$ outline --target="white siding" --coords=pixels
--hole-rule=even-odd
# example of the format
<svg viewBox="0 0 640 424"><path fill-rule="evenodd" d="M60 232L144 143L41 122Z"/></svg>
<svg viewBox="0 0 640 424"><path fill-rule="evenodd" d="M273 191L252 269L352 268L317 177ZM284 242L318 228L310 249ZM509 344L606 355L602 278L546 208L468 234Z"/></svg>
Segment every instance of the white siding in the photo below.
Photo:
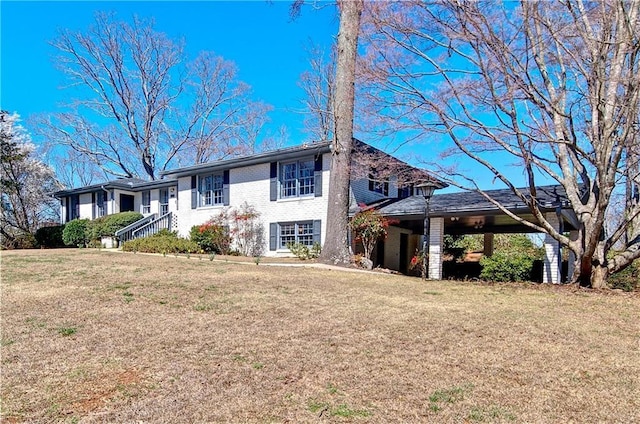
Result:
<svg viewBox="0 0 640 424"><path fill-rule="evenodd" d="M385 241L384 262L384 267L389 269L400 270L400 262L401 234L406 234L410 235L412 231L393 226L388 227L388 234ZM407 251L405 252L409 261L413 255L414 250L410 250L409 242L406 247Z"/></svg>
<svg viewBox="0 0 640 424"><path fill-rule="evenodd" d="M93 208L92 199L92 193L85 193L79 195L79 218L84 219L93 219L92 212L92 206Z"/></svg>
<svg viewBox="0 0 640 424"><path fill-rule="evenodd" d="M330 154L325 154L323 159L322 184L322 197L303 197L270 201L270 164L266 163L230 169L229 178L229 207L218 206L191 208L191 176L179 178L178 185L178 219L177 228L180 236L188 237L191 228L195 225L200 225L226 209L233 208L238 208L246 202L260 213L260 218L265 230L265 245L263 250L265 256L288 255L290 251L269 251L269 224L275 222L287 222L317 220L321 220L321 241L324 242L329 184Z"/></svg>

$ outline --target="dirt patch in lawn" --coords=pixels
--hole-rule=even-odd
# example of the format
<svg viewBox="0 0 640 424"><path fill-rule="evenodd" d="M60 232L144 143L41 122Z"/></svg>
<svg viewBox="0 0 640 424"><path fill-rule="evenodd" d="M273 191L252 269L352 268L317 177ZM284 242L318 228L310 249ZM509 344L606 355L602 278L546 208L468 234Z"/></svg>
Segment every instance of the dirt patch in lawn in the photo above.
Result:
<svg viewBox="0 0 640 424"><path fill-rule="evenodd" d="M632 422L640 420L640 300L639 295L543 285L495 285L455 282L423 282L418 278L376 273L354 273L323 269L278 267L207 260L85 250L2 251L1 322L1 415L5 422L509 422Z"/></svg>

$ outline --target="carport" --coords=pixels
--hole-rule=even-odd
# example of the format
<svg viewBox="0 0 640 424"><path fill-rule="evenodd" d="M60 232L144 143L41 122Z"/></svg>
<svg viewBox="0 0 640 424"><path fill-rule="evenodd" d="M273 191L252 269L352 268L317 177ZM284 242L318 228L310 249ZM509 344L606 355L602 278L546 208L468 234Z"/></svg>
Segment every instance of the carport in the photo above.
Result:
<svg viewBox="0 0 640 424"><path fill-rule="evenodd" d="M531 233L535 231L512 218L506 214L479 192L461 192L459 193L436 194L431 198L429 210L430 224L428 251L429 255L428 278L440 280L443 276L443 235L484 234L484 253L490 255L493 250L493 235L500 233ZM387 268L406 273L410 259L420 246L426 209L425 199L420 196L412 196L404 199L393 200L377 208L383 216L394 220L378 260ZM578 223L561 186L537 187L537 200L547 220L561 232L574 233ZM543 273L543 282L552 283L561 283L562 258L559 243L549 236L545 236L544 244L545 254ZM528 206L508 189L503 190L489 190L485 192L512 213L531 222L536 221ZM569 260L569 268L574 262ZM528 188L521 191L528 192Z"/></svg>

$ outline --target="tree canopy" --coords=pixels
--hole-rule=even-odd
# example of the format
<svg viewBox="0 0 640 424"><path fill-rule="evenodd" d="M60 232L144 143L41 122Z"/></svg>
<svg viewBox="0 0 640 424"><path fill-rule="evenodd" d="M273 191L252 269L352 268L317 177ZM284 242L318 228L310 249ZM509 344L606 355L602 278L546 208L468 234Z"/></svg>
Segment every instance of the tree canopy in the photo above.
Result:
<svg viewBox="0 0 640 424"><path fill-rule="evenodd" d="M93 25L85 31L75 32L63 29L52 43L59 53L56 62L67 78L70 100L67 105L67 112L55 114L40 121L40 130L53 144L64 147L106 174L122 177L142 177L153 179L170 164L200 163L256 150L257 136L271 107L252 100L250 87L236 79L237 70L233 63L210 52L203 52L190 61L184 53L184 42L175 40L154 29L153 21L135 17L132 22L118 21L113 14L98 13Z"/></svg>
<svg viewBox="0 0 640 424"><path fill-rule="evenodd" d="M50 196L52 192L61 188L54 175L53 170L35 157L35 147L31 142L30 136L19 123L19 115L0 110L0 186L1 190L0 209L2 216L2 224L0 228L0 233L2 237L2 247L21 247L21 241L33 235L44 224L58 221L58 213L59 209L57 201Z"/></svg>
<svg viewBox="0 0 640 424"><path fill-rule="evenodd" d="M637 224L640 211L636 192L640 179L638 175L640 80L640 3L636 1L600 1L565 0L556 2L522 1L516 4L509 2L372 2L365 27L367 52L362 61L362 80L366 86L368 108L386 128L406 132L407 138L447 140L453 146L445 155L461 155L487 171L487 175L512 190L531 209L534 219L526 220L511 213L482 190L482 182L469 178L465 170L457 166L443 167L443 157L424 159L439 166L440 173L451 184L483 193L507 214L533 229L547 233L573 252L577 262L572 280L596 287L602 286L610 274L624 268L640 255L640 228ZM575 213L576 237L568 237L544 212L537 201L536 186L552 180L562 187ZM624 193L625 183L633 188L627 191L624 218L613 228L607 228L606 223L614 193ZM514 166L524 172L527 188L518 188L509 175ZM495 161L499 154L507 158L504 166Z"/></svg>

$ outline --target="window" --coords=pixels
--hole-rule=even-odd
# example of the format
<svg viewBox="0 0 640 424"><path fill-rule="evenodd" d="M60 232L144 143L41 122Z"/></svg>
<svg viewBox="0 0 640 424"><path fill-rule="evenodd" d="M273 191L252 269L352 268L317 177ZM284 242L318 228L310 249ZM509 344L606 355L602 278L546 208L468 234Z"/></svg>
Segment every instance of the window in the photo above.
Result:
<svg viewBox="0 0 640 424"><path fill-rule="evenodd" d="M142 201L141 206L142 212L143 214L147 214L151 213L150 196L150 191L147 190L142 192Z"/></svg>
<svg viewBox="0 0 640 424"><path fill-rule="evenodd" d="M414 194L414 188L411 184L406 186L400 187L398 190L398 198L402 199L413 196Z"/></svg>
<svg viewBox="0 0 640 424"><path fill-rule="evenodd" d="M312 195L314 194L314 179L315 169L313 160L303 160L299 161L282 163L280 169L280 197L285 198Z"/></svg>
<svg viewBox="0 0 640 424"><path fill-rule="evenodd" d="M384 180L376 179L373 174L369 173L369 190L383 195L384 196L388 196L389 192L389 184L388 179Z"/></svg>
<svg viewBox="0 0 640 424"><path fill-rule="evenodd" d="M101 217L105 215L105 213L106 193L104 191L100 191L96 193L95 199L95 216L97 217Z"/></svg>
<svg viewBox="0 0 640 424"><path fill-rule="evenodd" d="M159 212L161 216L167 214L168 212L168 190L169 189L165 188L159 190Z"/></svg>
<svg viewBox="0 0 640 424"><path fill-rule="evenodd" d="M199 176L199 195L200 199L199 206L207 206L220 205L224 204L223 177L220 173L213 175Z"/></svg>
<svg viewBox="0 0 640 424"><path fill-rule="evenodd" d="M312 246L316 243L321 243L321 220L314 220L312 221L306 221L279 223L274 222L269 224L269 250L274 251L281 249L288 249L287 244L292 243L299 243L308 246Z"/></svg>
<svg viewBox="0 0 640 424"><path fill-rule="evenodd" d="M66 215L67 213L67 222L76 219L80 217L80 206L79 195L75 194L68 197L67 210Z"/></svg>
<svg viewBox="0 0 640 424"><path fill-rule="evenodd" d="M307 221L309 222L289 223L283 223L279 224L279 241L278 248L283 249L287 249L287 244L292 243L299 243L308 246L312 246L314 242L314 228L313 221Z"/></svg>

